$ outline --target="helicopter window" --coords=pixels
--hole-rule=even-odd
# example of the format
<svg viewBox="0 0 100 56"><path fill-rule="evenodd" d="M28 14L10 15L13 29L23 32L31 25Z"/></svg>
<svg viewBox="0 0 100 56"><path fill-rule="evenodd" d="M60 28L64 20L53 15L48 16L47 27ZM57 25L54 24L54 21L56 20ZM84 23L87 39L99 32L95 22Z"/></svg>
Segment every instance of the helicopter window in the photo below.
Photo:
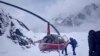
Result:
<svg viewBox="0 0 100 56"><path fill-rule="evenodd" d="M52 35L52 38L54 38L54 43L60 43L58 44L63 43L64 43L64 40L61 36L57 35Z"/></svg>
<svg viewBox="0 0 100 56"><path fill-rule="evenodd" d="M43 39L43 42L48 43L52 43L53 41L52 37L48 35L49 36L45 36Z"/></svg>
<svg viewBox="0 0 100 56"><path fill-rule="evenodd" d="M63 43L64 41L63 37L62 39L61 36L52 34L47 36L46 35L43 39L43 42L48 43Z"/></svg>

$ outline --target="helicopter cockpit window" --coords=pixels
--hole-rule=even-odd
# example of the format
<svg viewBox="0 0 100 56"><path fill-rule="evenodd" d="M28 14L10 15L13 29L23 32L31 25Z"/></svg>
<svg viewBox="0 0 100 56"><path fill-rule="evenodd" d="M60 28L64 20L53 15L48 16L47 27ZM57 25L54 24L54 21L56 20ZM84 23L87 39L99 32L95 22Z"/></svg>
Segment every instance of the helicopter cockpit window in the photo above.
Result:
<svg viewBox="0 0 100 56"><path fill-rule="evenodd" d="M52 37L50 36L52 35L48 35L43 38L43 42L48 43L52 43L53 41Z"/></svg>
<svg viewBox="0 0 100 56"><path fill-rule="evenodd" d="M55 44L59 43L63 43L64 41L63 37L62 39L61 36L52 34L50 35L48 35L43 38L43 42L48 43L55 43Z"/></svg>

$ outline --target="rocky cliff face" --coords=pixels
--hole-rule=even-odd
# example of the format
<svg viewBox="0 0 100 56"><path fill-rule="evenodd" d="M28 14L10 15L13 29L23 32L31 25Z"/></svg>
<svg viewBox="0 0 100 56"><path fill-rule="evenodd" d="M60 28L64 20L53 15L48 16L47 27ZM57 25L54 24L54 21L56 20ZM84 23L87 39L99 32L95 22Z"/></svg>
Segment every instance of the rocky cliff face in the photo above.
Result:
<svg viewBox="0 0 100 56"><path fill-rule="evenodd" d="M6 35L6 37L16 44L17 44L23 48L30 48L31 46L32 44L33 46L33 41L30 37L26 35L29 31L30 32L29 28L22 22L20 20L13 18L13 17L6 13L2 10L0 10L0 36Z"/></svg>

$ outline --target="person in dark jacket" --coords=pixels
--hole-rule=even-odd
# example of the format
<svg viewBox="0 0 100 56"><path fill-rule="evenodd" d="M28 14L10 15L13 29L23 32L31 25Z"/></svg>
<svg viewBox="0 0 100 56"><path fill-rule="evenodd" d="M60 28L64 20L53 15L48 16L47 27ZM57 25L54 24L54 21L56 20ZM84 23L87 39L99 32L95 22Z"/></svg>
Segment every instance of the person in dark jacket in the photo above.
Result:
<svg viewBox="0 0 100 56"><path fill-rule="evenodd" d="M75 49L77 46L77 42L74 38L70 37L70 41L69 44L71 44L73 53L73 55L76 55Z"/></svg>
<svg viewBox="0 0 100 56"><path fill-rule="evenodd" d="M89 33L88 38L89 50L89 56L93 56L93 54L95 50L95 31L94 30L90 30Z"/></svg>
<svg viewBox="0 0 100 56"><path fill-rule="evenodd" d="M96 31L95 34L95 40L94 47L94 51L93 56L100 56L100 31Z"/></svg>

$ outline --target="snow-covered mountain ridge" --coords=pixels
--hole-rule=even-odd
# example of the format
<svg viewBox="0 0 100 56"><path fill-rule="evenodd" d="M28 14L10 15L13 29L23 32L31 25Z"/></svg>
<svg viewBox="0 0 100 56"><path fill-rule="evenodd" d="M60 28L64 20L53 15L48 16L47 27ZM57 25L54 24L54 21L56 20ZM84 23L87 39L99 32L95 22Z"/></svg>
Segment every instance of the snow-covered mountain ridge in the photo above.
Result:
<svg viewBox="0 0 100 56"><path fill-rule="evenodd" d="M4 37L2 36L9 38L11 41L20 46L23 48L30 48L31 46L32 44L33 46L33 40L31 38L33 37L34 39L34 33L31 31L30 30L25 24L17 19L13 18L13 17L6 13L2 10L0 10L0 37Z"/></svg>
<svg viewBox="0 0 100 56"><path fill-rule="evenodd" d="M70 28L72 31L75 30L75 29L78 30L78 31L82 30L80 31L84 30L82 31L87 30L85 31L92 29L99 30L100 26L100 22L99 24L100 18L100 4L98 4L92 3L84 7L81 11L76 14L71 14L67 16L66 13L62 13L54 18L52 19L54 20L52 20L55 26L57 26L60 31L64 32L65 31L61 30L61 28L65 29L65 28L69 30ZM71 28L75 28L73 29ZM88 26L89 26L89 27L88 28ZM76 29L76 28L77 28L77 29Z"/></svg>
<svg viewBox="0 0 100 56"><path fill-rule="evenodd" d="M78 26L82 24L82 23L86 23L85 22L83 22L87 20L92 21L92 19L99 19L100 17L100 6L96 4L92 3L93 4L88 5L83 8L83 10L82 10L78 13L74 15L72 14L68 16L65 15L67 14L62 14L58 16L54 19L56 21L53 23L58 24L60 24L66 26L73 26L73 24L76 26Z"/></svg>

